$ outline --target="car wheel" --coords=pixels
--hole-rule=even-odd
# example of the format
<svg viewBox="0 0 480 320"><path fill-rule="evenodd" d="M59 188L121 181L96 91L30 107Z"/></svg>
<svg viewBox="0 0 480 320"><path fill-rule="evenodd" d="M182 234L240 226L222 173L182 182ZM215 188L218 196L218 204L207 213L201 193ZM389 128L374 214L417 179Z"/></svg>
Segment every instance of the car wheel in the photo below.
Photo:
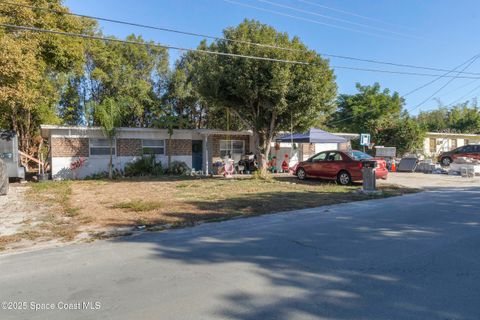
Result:
<svg viewBox="0 0 480 320"><path fill-rule="evenodd" d="M342 171L338 173L337 178L337 182L341 185L347 185L351 183L351 178L350 174L346 171Z"/></svg>
<svg viewBox="0 0 480 320"><path fill-rule="evenodd" d="M444 166L448 166L450 165L452 161L451 158L447 157L445 157L441 159L441 164Z"/></svg>
<svg viewBox="0 0 480 320"><path fill-rule="evenodd" d="M306 178L306 172L303 168L299 168L297 171L297 176L299 180L305 180Z"/></svg>

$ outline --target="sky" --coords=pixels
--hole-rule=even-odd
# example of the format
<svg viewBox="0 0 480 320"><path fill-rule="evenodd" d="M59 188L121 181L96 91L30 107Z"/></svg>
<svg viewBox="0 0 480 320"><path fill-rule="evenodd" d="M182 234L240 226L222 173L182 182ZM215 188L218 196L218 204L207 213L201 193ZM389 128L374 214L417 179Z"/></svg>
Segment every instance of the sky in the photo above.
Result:
<svg viewBox="0 0 480 320"><path fill-rule="evenodd" d="M258 20L292 36L296 35L311 49L321 53L451 70L463 64L457 71L466 67L465 72L480 73L480 59L465 63L480 52L478 33L480 29L480 1L473 0L300 0L113 0L65 0L65 4L75 13L115 19L221 37L223 28L239 25L245 18ZM403 95L432 81L436 77L383 73L341 69L342 66L440 75L444 72L399 67L333 58L329 58L330 65L334 67L339 93L351 94L357 92L355 84L370 85L377 82L382 86ZM412 114L437 108L440 102L444 105L471 100L480 95L480 79L460 79L443 78L405 97L406 107ZM201 38L104 22L99 23L104 34L123 38L133 33L162 44L191 48L196 48ZM181 53L170 49L170 56L173 62ZM480 78L480 74L467 77Z"/></svg>

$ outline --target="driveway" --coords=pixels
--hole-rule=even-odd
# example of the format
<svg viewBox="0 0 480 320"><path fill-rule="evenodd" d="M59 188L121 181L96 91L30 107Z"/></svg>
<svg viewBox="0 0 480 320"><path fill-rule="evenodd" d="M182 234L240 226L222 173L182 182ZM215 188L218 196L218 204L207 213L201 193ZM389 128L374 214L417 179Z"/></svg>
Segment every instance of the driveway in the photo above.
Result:
<svg viewBox="0 0 480 320"><path fill-rule="evenodd" d="M468 178L464 178L460 176L440 174L409 173L401 172L390 172L388 176L387 180L376 180L381 184L396 184L414 188L427 189L439 189L464 187L480 187L480 177Z"/></svg>
<svg viewBox="0 0 480 320"><path fill-rule="evenodd" d="M480 320L480 190L472 187L450 190L438 190L373 201L367 201L202 225L195 227L85 244L81 244L20 254L0 256L0 301L26 302L28 311L0 310L0 319L231 319L438 319ZM88 304L79 306L82 310L57 310L68 302L72 308L83 302ZM31 302L37 303L39 307L54 306L52 310L33 311ZM84 306L101 307L97 310L84 310Z"/></svg>

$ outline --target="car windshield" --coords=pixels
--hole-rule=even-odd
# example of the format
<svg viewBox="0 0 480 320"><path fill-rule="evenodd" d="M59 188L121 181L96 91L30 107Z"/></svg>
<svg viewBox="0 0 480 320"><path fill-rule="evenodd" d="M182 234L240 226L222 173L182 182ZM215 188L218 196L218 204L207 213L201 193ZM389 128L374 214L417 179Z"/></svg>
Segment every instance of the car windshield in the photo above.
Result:
<svg viewBox="0 0 480 320"><path fill-rule="evenodd" d="M373 157L363 152L359 151L351 151L346 153L353 159L356 160L361 160L370 159Z"/></svg>

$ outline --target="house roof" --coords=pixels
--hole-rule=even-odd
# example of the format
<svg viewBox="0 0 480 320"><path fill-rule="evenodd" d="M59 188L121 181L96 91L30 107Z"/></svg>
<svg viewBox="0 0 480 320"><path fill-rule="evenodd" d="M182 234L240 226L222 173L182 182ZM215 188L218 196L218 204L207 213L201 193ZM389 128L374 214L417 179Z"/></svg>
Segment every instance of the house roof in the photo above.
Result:
<svg viewBox="0 0 480 320"><path fill-rule="evenodd" d="M42 137L46 138L56 131L57 132L68 132L70 136L74 133L83 132L83 133L94 132L101 132L103 128L96 126L97 127L77 126L51 125L41 125L40 128ZM197 133L203 135L211 135L215 134L228 135L252 135L252 131L231 131L211 129L174 129L174 133ZM164 133L168 129L150 128L128 127L121 127L116 130L119 132L126 133L130 132L135 133L139 132L152 133Z"/></svg>
<svg viewBox="0 0 480 320"><path fill-rule="evenodd" d="M304 133L299 133L289 134L281 136L276 139L277 142L286 142L307 143L344 143L348 141L346 138L335 135L320 129L312 128L308 132Z"/></svg>
<svg viewBox="0 0 480 320"><path fill-rule="evenodd" d="M426 137L453 137L451 138L466 137L479 138L480 140L480 134L461 133L451 133L433 132L427 132L426 135Z"/></svg>

